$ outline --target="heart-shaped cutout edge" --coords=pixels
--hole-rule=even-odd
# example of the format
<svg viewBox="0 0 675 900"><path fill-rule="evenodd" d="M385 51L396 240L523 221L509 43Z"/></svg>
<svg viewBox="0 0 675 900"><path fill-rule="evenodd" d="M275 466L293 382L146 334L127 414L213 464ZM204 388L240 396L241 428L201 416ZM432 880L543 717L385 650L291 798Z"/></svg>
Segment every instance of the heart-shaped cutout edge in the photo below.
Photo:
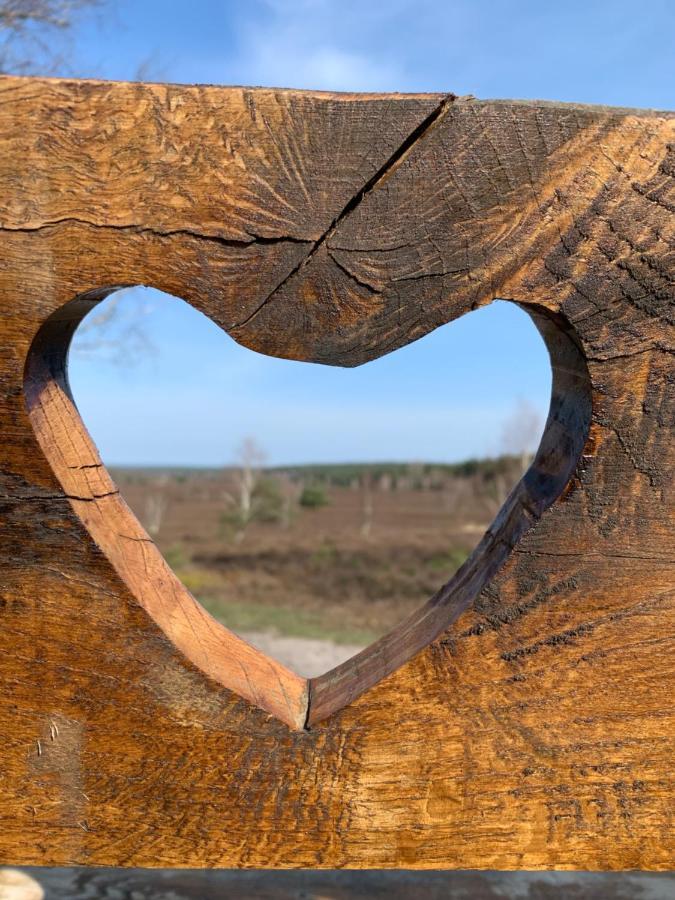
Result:
<svg viewBox="0 0 675 900"><path fill-rule="evenodd" d="M75 405L68 383L67 362L70 341L83 318L100 301L123 285L115 285L82 294L62 307L42 324L29 350L25 366L24 389L27 412L40 447L72 508L137 604L143 608L170 641L202 673L297 730L313 726L349 704L432 643L452 625L500 569L519 540L568 488L588 437L591 418L590 376L574 330L566 320L542 307L518 303L533 319L549 350L552 372L551 405L541 441L532 463L469 558L436 593L396 627L356 655L319 677L304 679L248 643L210 616L179 580L124 501L101 460Z"/></svg>

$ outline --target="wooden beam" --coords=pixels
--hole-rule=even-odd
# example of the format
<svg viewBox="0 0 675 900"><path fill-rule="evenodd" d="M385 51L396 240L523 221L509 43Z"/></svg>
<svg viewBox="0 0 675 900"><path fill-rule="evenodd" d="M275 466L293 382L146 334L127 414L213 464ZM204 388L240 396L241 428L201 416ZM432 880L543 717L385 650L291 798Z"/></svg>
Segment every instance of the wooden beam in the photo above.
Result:
<svg viewBox="0 0 675 900"><path fill-rule="evenodd" d="M0 79L0 568L1 766L3 805L0 858L10 864L280 867L665 868L672 864L672 639L675 556L672 479L674 414L675 116L671 113L424 95L360 95L8 78ZM531 315L549 347L554 377L550 414L536 459L465 566L408 620L358 656L316 680L301 679L211 619L176 578L121 498L83 426L67 385L67 351L76 325L97 302L122 286L145 284L182 297L252 350L304 361L353 366L388 353L498 297L516 302Z"/></svg>

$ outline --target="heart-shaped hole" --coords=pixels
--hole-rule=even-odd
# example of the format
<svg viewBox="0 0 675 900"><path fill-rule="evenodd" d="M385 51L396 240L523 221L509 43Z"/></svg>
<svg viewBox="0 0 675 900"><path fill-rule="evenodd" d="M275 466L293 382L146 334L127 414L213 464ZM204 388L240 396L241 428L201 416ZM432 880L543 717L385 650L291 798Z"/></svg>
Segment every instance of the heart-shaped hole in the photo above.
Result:
<svg viewBox="0 0 675 900"><path fill-rule="evenodd" d="M552 403L546 430L532 466L513 491L471 555L427 603L410 611L403 621L372 644L323 675L306 680L214 620L180 582L123 499L101 461L72 400L67 380L66 358L72 335L82 319L109 291L83 295L53 316L43 327L33 345L26 370L26 395L30 416L43 449L75 511L135 598L179 649L206 674L296 728L314 724L345 705L416 654L450 626L503 563L515 543L562 491L574 468L585 439L590 414L587 373L572 334L546 312L529 310L550 351L553 371ZM126 483L126 488L152 533L166 498L148 476L150 492ZM363 539L371 526L374 484L361 468L356 479ZM452 573L453 559L434 550L427 556L440 581ZM304 482L305 504L309 508L313 488L315 505L325 498L325 485ZM230 495L236 509L239 499L229 472L229 487L216 488L222 496ZM334 542L318 548L318 554L336 554ZM503 492L505 471L492 488ZM189 486L182 491L183 500L189 495ZM125 487L125 472L117 480ZM207 483L206 494L215 488Z"/></svg>
<svg viewBox="0 0 675 900"><path fill-rule="evenodd" d="M540 439L550 391L550 368L544 344L528 317L512 304L495 303L390 355L349 370L262 356L236 344L211 320L174 296L136 290L114 294L92 312L77 330L71 348L69 379L79 410L117 487L178 577L216 619L303 677L317 677L364 649L404 619L465 561L527 466Z"/></svg>

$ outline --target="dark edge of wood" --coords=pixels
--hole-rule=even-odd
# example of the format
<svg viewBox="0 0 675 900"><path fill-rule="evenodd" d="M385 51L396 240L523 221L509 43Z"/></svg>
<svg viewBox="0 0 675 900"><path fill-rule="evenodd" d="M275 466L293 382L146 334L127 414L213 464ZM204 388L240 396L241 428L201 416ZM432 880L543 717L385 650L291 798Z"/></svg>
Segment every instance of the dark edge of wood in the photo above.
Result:
<svg viewBox="0 0 675 900"><path fill-rule="evenodd" d="M311 727L352 702L417 654L446 631L469 606L502 566L519 540L565 490L576 468L588 436L591 419L591 385L586 363L571 327L558 315L528 305L521 307L530 315L546 344L550 357L553 377L550 408L544 432L532 465L511 493L494 521L469 558L445 585L426 603L395 628L363 651L325 674L310 680L307 727Z"/></svg>

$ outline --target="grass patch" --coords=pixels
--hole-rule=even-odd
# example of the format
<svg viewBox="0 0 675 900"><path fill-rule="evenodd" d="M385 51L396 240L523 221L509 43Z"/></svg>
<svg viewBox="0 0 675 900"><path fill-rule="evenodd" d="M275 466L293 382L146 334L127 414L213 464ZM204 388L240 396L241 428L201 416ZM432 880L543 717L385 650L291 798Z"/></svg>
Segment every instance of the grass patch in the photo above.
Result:
<svg viewBox="0 0 675 900"><path fill-rule="evenodd" d="M176 575L190 592L195 595L208 593L221 588L223 584L222 576L217 572L194 566L196 567L173 567Z"/></svg>
<svg viewBox="0 0 675 900"><path fill-rule="evenodd" d="M438 571L447 572L449 576L454 573L466 560L469 554L465 551L460 549L454 549L449 552L437 554L428 559L427 565L434 571Z"/></svg>
<svg viewBox="0 0 675 900"><path fill-rule="evenodd" d="M376 634L367 629L351 628L347 625L342 626L333 622L326 622L324 618L311 611L278 606L248 603L228 602L218 599L206 597L198 597L199 601L210 614L224 625L236 632L272 631L282 636L326 640L339 644L367 644L376 639Z"/></svg>

